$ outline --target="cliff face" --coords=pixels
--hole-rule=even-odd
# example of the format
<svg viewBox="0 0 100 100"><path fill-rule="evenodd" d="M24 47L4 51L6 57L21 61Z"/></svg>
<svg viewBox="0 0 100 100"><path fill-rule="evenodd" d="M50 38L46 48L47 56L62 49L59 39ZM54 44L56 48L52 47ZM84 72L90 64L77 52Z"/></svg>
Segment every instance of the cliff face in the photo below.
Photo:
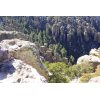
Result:
<svg viewBox="0 0 100 100"><path fill-rule="evenodd" d="M3 32L3 30L1 34L0 32L0 40L3 40L0 43L0 82L47 82L48 75L45 68L44 67L40 59L39 53L38 49L35 44L28 41L22 40L22 38L25 39L15 32ZM16 37L17 38L21 38L19 39L15 39L15 35Z"/></svg>

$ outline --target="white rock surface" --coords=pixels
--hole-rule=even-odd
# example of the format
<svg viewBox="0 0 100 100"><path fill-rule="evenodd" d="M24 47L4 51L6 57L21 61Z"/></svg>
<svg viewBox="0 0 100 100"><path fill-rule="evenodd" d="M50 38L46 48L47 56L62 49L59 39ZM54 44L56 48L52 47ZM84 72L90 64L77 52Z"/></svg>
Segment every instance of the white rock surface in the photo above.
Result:
<svg viewBox="0 0 100 100"><path fill-rule="evenodd" d="M100 83L100 76L92 78L89 80L89 83Z"/></svg>
<svg viewBox="0 0 100 100"><path fill-rule="evenodd" d="M7 40L2 40L0 43L0 82L12 82L17 83L15 82L22 83L27 83L32 82L32 83L36 82L34 83L40 82L38 83L45 82L46 82L47 75L46 71L43 67L43 65L41 61L40 62L40 58L38 50L35 44L28 41L26 41L18 39L5 39Z"/></svg>
<svg viewBox="0 0 100 100"><path fill-rule="evenodd" d="M72 79L70 83L79 83L80 78L79 80L79 78L74 78L76 79Z"/></svg>
<svg viewBox="0 0 100 100"><path fill-rule="evenodd" d="M11 59L7 60L0 64L0 82L3 83L1 82L5 83L3 82L8 83L42 83L46 82L46 81L45 77L42 76L38 73L36 69L32 68L33 67L29 65L20 60L15 59L13 60L9 60Z"/></svg>
<svg viewBox="0 0 100 100"><path fill-rule="evenodd" d="M99 64L100 62L100 58L97 57L92 55L86 55L79 57L77 61L77 64L86 63L86 62L97 63Z"/></svg>
<svg viewBox="0 0 100 100"><path fill-rule="evenodd" d="M92 55L96 56L100 56L100 51L99 50L94 48L93 50L92 48L89 54Z"/></svg>

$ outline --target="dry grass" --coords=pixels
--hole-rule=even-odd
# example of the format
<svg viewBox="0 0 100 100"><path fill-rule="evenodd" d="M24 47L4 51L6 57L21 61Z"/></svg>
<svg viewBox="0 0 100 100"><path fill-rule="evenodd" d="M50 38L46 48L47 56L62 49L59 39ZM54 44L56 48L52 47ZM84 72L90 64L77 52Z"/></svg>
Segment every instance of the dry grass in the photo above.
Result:
<svg viewBox="0 0 100 100"><path fill-rule="evenodd" d="M21 49L14 52L10 52L10 55L15 58L18 59L19 59L32 66L34 67L32 68L34 68L42 75L47 79L48 79L48 76L44 69L40 68L39 63L40 63L36 58L34 54L33 56L33 53L31 49L26 49L28 48L21 50Z"/></svg>

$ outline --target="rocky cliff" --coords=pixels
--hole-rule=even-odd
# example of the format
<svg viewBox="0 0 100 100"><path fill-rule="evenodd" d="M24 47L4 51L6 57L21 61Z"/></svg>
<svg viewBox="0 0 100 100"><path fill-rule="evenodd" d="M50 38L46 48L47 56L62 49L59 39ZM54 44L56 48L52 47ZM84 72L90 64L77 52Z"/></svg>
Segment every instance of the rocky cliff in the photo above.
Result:
<svg viewBox="0 0 100 100"><path fill-rule="evenodd" d="M29 39L29 37L26 36L17 32L11 31L13 32L1 31L0 32L0 41L1 39L0 46L0 82L16 82L14 83L18 82L19 83L30 82L34 83L35 82L47 82L48 74L40 59L39 53L38 49L34 43L27 41L26 42L27 38Z"/></svg>
<svg viewBox="0 0 100 100"><path fill-rule="evenodd" d="M89 53L89 55L85 55L78 58L77 63L78 64L85 64L83 65L87 64L88 65L91 64L91 68L92 66L94 68L94 72L92 73L85 74L87 73L85 73L80 79L84 80L83 81L83 82L96 83L100 83L100 48L97 49L93 48L95 49L91 49ZM87 67L89 66L86 66L86 68Z"/></svg>
<svg viewBox="0 0 100 100"><path fill-rule="evenodd" d="M92 64L96 69L99 64L100 66L100 48L97 49L93 48L95 49L91 49L89 53L89 55L85 55L78 58L77 63L77 64L81 64L84 63L82 64L87 63L92 63Z"/></svg>

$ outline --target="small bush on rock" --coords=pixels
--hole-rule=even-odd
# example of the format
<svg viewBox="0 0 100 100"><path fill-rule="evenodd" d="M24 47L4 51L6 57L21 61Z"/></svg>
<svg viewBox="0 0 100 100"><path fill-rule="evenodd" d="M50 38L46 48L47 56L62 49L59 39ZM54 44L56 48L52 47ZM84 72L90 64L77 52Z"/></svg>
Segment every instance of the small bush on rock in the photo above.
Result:
<svg viewBox="0 0 100 100"><path fill-rule="evenodd" d="M70 82L70 80L68 76L67 75L68 66L64 63L63 62L51 63L46 62L46 64L45 64L49 70L52 74L52 76L50 76L49 81L51 83L66 83Z"/></svg>
<svg viewBox="0 0 100 100"><path fill-rule="evenodd" d="M86 73L88 74L84 74L80 79L80 82L85 83L87 83L92 77L90 73Z"/></svg>

